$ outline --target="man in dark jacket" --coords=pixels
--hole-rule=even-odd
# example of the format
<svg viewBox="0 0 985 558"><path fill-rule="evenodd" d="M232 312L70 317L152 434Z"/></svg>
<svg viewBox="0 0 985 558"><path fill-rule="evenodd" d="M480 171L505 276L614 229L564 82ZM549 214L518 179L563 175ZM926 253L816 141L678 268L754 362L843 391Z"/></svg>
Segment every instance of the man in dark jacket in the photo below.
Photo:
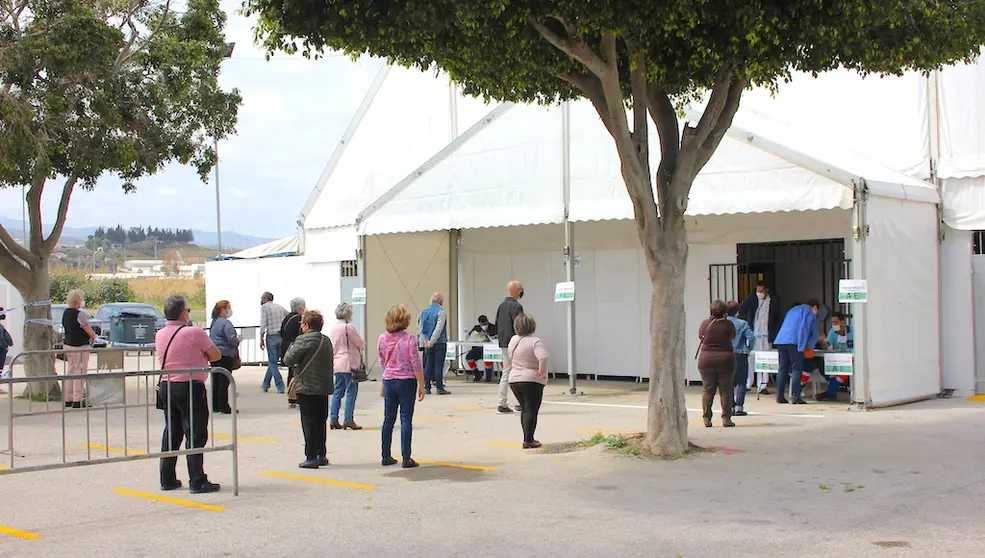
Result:
<svg viewBox="0 0 985 558"><path fill-rule="evenodd" d="M510 341L515 334L514 327L514 320L523 313L523 308L519 301L523 296L524 292L523 285L518 281L513 280L507 284L508 295L498 308L496 316L498 343L502 351L503 368L499 386L499 400L498 412L504 414L514 412L508 405L509 379L512 363L507 350ZM521 408L517 406L517 412Z"/></svg>
<svg viewBox="0 0 985 558"><path fill-rule="evenodd" d="M739 309L739 317L745 320L753 329L755 333L755 342L754 351L769 351L782 323L782 310L779 300L769 292L768 288L764 282L760 281L757 285L755 292L742 302ZM766 388L769 374L761 372L756 374L759 394L765 395L769 393ZM753 375L750 374L747 383L747 389L752 388Z"/></svg>
<svg viewBox="0 0 985 558"><path fill-rule="evenodd" d="M296 297L290 301L290 307L291 311L284 319L281 324L281 339L280 354L281 362L285 364L284 358L291 345L301 333L301 319L306 309L306 303L304 299L300 297ZM295 367L289 366L287 381L288 386L293 376ZM296 407L297 401L289 399L288 402L291 409Z"/></svg>

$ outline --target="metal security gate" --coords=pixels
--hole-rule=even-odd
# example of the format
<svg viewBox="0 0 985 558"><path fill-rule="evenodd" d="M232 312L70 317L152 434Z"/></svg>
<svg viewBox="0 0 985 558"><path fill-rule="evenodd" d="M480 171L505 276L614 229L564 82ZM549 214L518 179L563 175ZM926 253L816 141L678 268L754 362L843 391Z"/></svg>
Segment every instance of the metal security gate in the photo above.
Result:
<svg viewBox="0 0 985 558"><path fill-rule="evenodd" d="M353 289L359 287L359 275L358 262L355 260L341 262L341 274L340 283L341 293L340 301L352 304L352 295ZM362 328L365 318L365 305L354 305L352 316L350 322L358 331L363 331ZM330 316L326 316L326 319L333 319L334 315ZM326 309L327 312L333 312L335 309Z"/></svg>

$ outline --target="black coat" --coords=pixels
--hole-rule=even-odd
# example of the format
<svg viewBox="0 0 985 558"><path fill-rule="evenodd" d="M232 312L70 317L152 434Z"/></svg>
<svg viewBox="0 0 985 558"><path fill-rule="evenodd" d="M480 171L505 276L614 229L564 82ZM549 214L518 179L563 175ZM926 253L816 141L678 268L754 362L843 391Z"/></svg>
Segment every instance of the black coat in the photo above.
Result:
<svg viewBox="0 0 985 558"><path fill-rule="evenodd" d="M779 299L775 295L770 295L771 301L768 319L768 341L772 344L782 324L783 315ZM745 320L751 327L755 327L755 316L759 305L759 301L755 291L740 304L739 313L739 317Z"/></svg>
<svg viewBox="0 0 985 558"><path fill-rule="evenodd" d="M280 349L280 357L282 362L290 346L301 333L300 329L301 321L301 317L297 312L292 312L286 316L281 325L281 337L282 341Z"/></svg>

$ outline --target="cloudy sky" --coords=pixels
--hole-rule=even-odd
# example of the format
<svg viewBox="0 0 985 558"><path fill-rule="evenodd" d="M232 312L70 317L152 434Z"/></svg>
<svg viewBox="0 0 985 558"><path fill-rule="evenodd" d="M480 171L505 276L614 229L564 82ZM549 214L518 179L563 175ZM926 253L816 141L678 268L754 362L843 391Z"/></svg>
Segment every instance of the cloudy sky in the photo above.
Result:
<svg viewBox="0 0 985 558"><path fill-rule="evenodd" d="M239 88L242 96L237 135L219 143L222 220L223 230L271 238L290 235L295 231L298 214L382 63L373 59L356 63L341 55L330 55L323 60L311 61L278 53L270 62L265 61L262 50L252 43L252 20L235 14L242 0L222 0L228 14L227 37L236 43L233 58L224 62L220 83L226 89ZM123 195L118 179L104 178L92 192L78 191L73 195L67 225L75 227L121 224L125 226L150 225L215 231L215 182L203 183L192 169L174 164L156 176L139 181L136 194ZM0 215L20 220L22 203L20 190L0 190ZM59 193L55 187L46 190L42 208L46 225L54 219Z"/></svg>

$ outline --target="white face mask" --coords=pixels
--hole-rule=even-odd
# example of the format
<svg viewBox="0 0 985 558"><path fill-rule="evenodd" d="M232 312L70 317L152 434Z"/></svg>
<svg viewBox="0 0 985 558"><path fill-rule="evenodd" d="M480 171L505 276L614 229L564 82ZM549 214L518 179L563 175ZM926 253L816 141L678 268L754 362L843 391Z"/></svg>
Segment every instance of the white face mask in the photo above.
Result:
<svg viewBox="0 0 985 558"><path fill-rule="evenodd" d="M757 297L761 300L765 300L766 296L767 296L766 293L762 292L757 292Z"/></svg>
<svg viewBox="0 0 985 558"><path fill-rule="evenodd" d="M480 329L483 331L487 331L488 330L488 326L484 325L480 325Z"/></svg>
<svg viewBox="0 0 985 558"><path fill-rule="evenodd" d="M232 317L233 316L233 312L231 308L226 315L227 319Z"/></svg>

